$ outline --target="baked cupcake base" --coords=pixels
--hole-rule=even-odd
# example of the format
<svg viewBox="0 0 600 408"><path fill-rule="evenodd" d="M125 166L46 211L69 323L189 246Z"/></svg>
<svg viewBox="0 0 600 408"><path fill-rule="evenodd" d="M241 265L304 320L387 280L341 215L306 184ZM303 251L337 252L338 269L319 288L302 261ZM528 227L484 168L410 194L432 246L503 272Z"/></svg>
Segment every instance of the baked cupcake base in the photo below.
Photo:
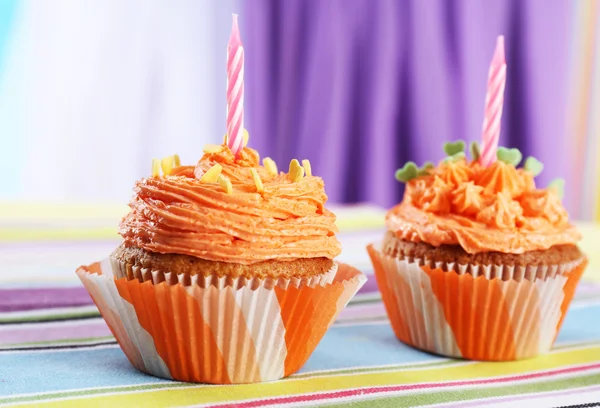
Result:
<svg viewBox="0 0 600 408"><path fill-rule="evenodd" d="M139 370L155 376L183 381L220 384L247 383L276 380L288 376L302 367L337 316L367 279L356 269L337 263L325 274L290 279L280 278L213 277L200 273L193 275L162 270L158 271L124 263L113 257L110 261L79 267L77 273L131 364Z"/></svg>
<svg viewBox="0 0 600 408"><path fill-rule="evenodd" d="M588 261L576 248L560 248L554 253L518 256L511 255L504 259L505 264L476 263L478 259L502 260L501 254L480 255L463 263L466 259L454 248L429 249L422 245L399 240L389 234L382 245L368 247L380 291L395 334L403 342L420 349L445 356L478 360L503 361L530 358L549 351L559 331L578 282Z"/></svg>
<svg viewBox="0 0 600 408"><path fill-rule="evenodd" d="M334 266L334 261L328 258L308 258L285 261L270 260L247 265L207 260L187 255L175 254L163 254L152 252L136 247L127 247L122 244L111 254L111 259L137 267L161 271L167 271L178 274L225 277L236 278L240 277L253 278L283 278L287 279L294 278L308 277L325 273Z"/></svg>

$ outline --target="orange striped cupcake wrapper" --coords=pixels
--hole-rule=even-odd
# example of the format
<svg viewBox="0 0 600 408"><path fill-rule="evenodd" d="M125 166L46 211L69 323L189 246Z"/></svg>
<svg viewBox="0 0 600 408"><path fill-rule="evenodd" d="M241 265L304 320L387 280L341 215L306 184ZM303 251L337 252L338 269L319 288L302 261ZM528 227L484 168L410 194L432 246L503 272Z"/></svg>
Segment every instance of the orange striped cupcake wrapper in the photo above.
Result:
<svg viewBox="0 0 600 408"><path fill-rule="evenodd" d="M247 383L276 380L290 375L302 367L339 313L367 279L357 269L338 263L328 278L309 283L251 280L237 280L205 285L201 282L168 283L168 278L157 283L156 273L153 280L115 278L109 261L80 267L77 273L131 364L139 370L155 376L189 382L222 384Z"/></svg>
<svg viewBox="0 0 600 408"><path fill-rule="evenodd" d="M386 255L373 245L369 245L368 251L372 261L377 282L393 329L398 339L411 346L440 355L476 360L505 361L530 358L548 352L554 343L587 262L585 257L578 261L561 265L520 267L463 265L435 263L429 260L411 259L401 260Z"/></svg>

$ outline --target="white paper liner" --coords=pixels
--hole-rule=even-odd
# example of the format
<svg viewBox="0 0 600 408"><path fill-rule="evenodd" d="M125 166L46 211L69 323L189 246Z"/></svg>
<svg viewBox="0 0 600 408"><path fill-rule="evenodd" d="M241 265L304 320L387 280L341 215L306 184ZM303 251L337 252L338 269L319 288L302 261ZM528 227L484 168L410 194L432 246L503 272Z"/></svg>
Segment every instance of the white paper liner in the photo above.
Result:
<svg viewBox="0 0 600 408"><path fill-rule="evenodd" d="M115 279L113 275L114 261L111 265L100 263L100 275L81 268L76 272L94 300L128 358L135 367L155 376L193 382L225 383L244 383L276 380L288 375L301 367L342 309L367 280L363 275L346 267L340 271L337 264L319 279L305 280L297 279L287 281L234 279L198 280L174 279L171 274L158 274L130 267L135 280ZM333 284L345 287L341 293L328 289Z"/></svg>
<svg viewBox="0 0 600 408"><path fill-rule="evenodd" d="M490 266L445 264L425 259L399 259L382 254L380 247L370 251L372 258L376 257L381 265L379 273L376 260L374 260L378 285L385 285L393 295L383 299L393 326L401 340L420 349L447 356L486 360L522 359L532 357L546 352L551 348L563 317L562 308L565 297L563 289L569 278L570 272L581 266L585 259L553 266ZM446 272L436 275L437 291L432 288L432 277L422 269L423 265ZM495 287L490 289L489 284L472 286L478 277L495 282ZM470 309L460 302L474 305L478 310L463 316L465 310ZM451 275L460 275L469 274L474 278L460 281ZM445 291L456 290L453 294L440 294L440 285ZM501 322L504 317L508 320L508 327Z"/></svg>

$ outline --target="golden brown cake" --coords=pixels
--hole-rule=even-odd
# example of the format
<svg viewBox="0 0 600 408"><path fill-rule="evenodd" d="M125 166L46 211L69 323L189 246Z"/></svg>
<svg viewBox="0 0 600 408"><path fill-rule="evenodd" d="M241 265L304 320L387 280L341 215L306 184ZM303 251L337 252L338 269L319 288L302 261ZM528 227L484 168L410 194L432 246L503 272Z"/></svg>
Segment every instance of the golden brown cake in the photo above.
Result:
<svg viewBox="0 0 600 408"><path fill-rule="evenodd" d="M237 159L224 144L223 146L211 146L195 167L175 167L169 175L146 178L137 182L134 196L130 204L131 211L122 221L119 230L124 242L112 255L111 259L123 265L122 272L135 267L181 274L238 278L298 278L324 274L334 267L333 259L340 253L341 247L336 238L335 216L324 207L327 198L322 179L311 174L294 180L290 174L278 173L268 159L269 169L260 165L257 152L245 146ZM290 171L305 171L295 160ZM229 180L229 185L218 183L219 178ZM211 174L216 169L220 171L219 175Z"/></svg>

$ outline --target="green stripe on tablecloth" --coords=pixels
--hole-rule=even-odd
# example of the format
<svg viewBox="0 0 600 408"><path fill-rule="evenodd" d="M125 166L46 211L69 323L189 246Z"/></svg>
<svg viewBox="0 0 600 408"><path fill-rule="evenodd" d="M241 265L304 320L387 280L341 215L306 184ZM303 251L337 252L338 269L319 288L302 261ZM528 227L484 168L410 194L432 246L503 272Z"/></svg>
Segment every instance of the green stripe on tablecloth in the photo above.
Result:
<svg viewBox="0 0 600 408"><path fill-rule="evenodd" d="M115 227L101 227L99 228L84 228L56 229L24 228L4 228L0 229L0 243L4 242L9 243L36 241L62 241L85 240L110 240L120 238Z"/></svg>
<svg viewBox="0 0 600 408"><path fill-rule="evenodd" d="M504 387L494 387L483 389L479 385L455 391L429 392L425 393L402 395L402 396L383 398L378 398L374 395L372 399L367 399L360 401L351 400L343 404L328 404L327 407L346 407L350 401L353 408L390 407L401 407L418 406L456 402L465 402L487 398L507 396L514 396L523 394L536 393L542 394L544 393L588 386L596 385L600 383L600 374L592 374L592 375L576 377L551 381L542 381L525 384L515 384ZM362 399L364 396L356 397Z"/></svg>
<svg viewBox="0 0 600 408"><path fill-rule="evenodd" d="M100 313L96 310L90 310L90 311L67 313L22 316L8 317L0 318L0 324L36 323L58 321L93 318L96 317L100 317Z"/></svg>
<svg viewBox="0 0 600 408"><path fill-rule="evenodd" d="M471 363L463 360L449 359L444 361L438 361L429 363L415 364L403 364L384 366L376 366L361 368L355 368L331 370L320 372L311 372L291 375L289 378L297 379L319 377L335 376L348 374L369 373L391 371L414 369L420 369L442 367L454 365L463 365Z"/></svg>
<svg viewBox="0 0 600 408"><path fill-rule="evenodd" d="M93 344L97 342L113 341L116 342L116 339L112 335L110 336L93 337L85 338L64 339L58 340L36 341L31 342L15 343L9 343L0 345L0 350L5 349L10 349L23 347L38 346L46 346L51 347L63 345L84 345L92 343Z"/></svg>

